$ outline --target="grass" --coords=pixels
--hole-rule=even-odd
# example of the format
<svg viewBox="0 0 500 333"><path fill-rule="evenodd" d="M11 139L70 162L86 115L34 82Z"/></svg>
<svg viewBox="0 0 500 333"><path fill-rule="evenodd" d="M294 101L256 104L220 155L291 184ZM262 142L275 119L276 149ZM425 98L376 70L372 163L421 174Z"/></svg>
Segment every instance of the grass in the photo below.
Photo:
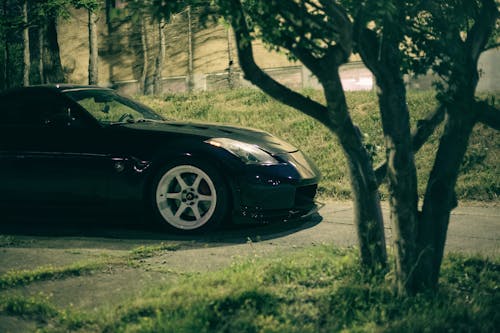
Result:
<svg viewBox="0 0 500 333"><path fill-rule="evenodd" d="M12 270L0 275L0 290L14 287L27 285L37 281L54 280L83 275L90 274L96 271L104 269L111 266L122 266L126 265L133 266L137 266L140 261L147 258L155 256L167 251L176 251L182 246L178 243L161 242L161 243L147 246L143 245L130 250L128 254L122 257L110 258L105 256L97 259L78 262L69 265L56 267L51 265L42 266L29 270ZM15 246L18 244L16 239L11 236L0 235L0 247L2 242L6 243L2 246Z"/></svg>
<svg viewBox="0 0 500 333"><path fill-rule="evenodd" d="M162 252L171 251L176 251L180 249L181 245L177 243L171 243L161 242L160 244L147 246L140 246L131 250L131 259L143 259L151 257L156 255Z"/></svg>
<svg viewBox="0 0 500 333"><path fill-rule="evenodd" d="M87 262L78 262L67 266L59 267L55 267L50 265L42 266L32 270L12 270L0 275L0 290L17 286L26 285L36 281L39 281L53 279L59 279L72 276L79 276L91 273L91 272L105 267L111 263L104 261L89 261Z"/></svg>
<svg viewBox="0 0 500 333"><path fill-rule="evenodd" d="M24 298L9 296L1 299L0 313L27 316L47 325L47 331L63 332L72 330L112 332L357 332L493 332L500 324L500 313L496 310L499 303L500 258L465 257L460 255L450 255L446 257L442 267L441 288L438 292L423 294L416 297L396 298L392 289L391 276L382 274L369 278L359 269L357 253L354 249L340 249L324 245L270 258L255 258L234 263L231 267L217 272L205 273L183 278L173 284L161 285L135 299L98 314L89 314L75 309L60 310L53 306L46 297Z"/></svg>
<svg viewBox="0 0 500 333"><path fill-rule="evenodd" d="M162 98L137 97L144 103L149 105L166 117L171 119L222 123L259 128L270 132L299 147L315 161L323 175L319 191L321 196L337 199L349 199L351 192L346 162L338 142L322 125L294 110L277 102L258 90L240 89L240 90L167 95ZM478 124L471 138L469 147L456 188L459 199L472 200L497 200L500 193L499 169L500 163L500 137L497 132ZM372 92L347 92L347 99L354 122L358 125L364 134L364 143L372 155L375 165L384 160L385 149L376 94ZM442 127L441 127L415 156L418 173L420 196L424 193L428 175L432 167ZM436 108L436 102L432 92L408 92L408 104L412 125ZM312 98L322 102L323 98L319 92L312 90L303 92ZM381 188L382 195L387 197L387 189Z"/></svg>

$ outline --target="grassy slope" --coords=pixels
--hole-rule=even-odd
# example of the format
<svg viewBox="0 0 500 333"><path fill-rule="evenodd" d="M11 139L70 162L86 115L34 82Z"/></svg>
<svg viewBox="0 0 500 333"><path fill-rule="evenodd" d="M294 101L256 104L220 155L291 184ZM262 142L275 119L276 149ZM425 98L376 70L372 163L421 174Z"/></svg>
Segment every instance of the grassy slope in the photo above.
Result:
<svg viewBox="0 0 500 333"><path fill-rule="evenodd" d="M147 97L139 97L142 101L160 112L166 117L179 120L218 122L258 128L268 131L298 146L316 162L323 174L323 179L320 185L320 194L324 197L331 197L337 199L348 199L350 195L349 177L346 172L346 162L335 138L320 124L296 111L273 100L258 90L247 89L221 92L206 92L189 95L185 94L169 95L162 99ZM457 186L457 194L460 199L475 200L497 200L500 193L499 175L500 171L500 135L482 125L478 125L474 131ZM376 95L372 92L352 92L347 94L348 103L352 111L352 117L365 135L365 143L372 153L376 165L384 159L384 145ZM431 169L441 128L415 156L419 175L419 190L422 195L425 188L427 176ZM411 120L413 125L436 107L436 102L431 92L410 92L408 96L408 104L411 114ZM322 100L320 93L315 91L305 91L312 98ZM387 196L387 190L382 188L382 195Z"/></svg>

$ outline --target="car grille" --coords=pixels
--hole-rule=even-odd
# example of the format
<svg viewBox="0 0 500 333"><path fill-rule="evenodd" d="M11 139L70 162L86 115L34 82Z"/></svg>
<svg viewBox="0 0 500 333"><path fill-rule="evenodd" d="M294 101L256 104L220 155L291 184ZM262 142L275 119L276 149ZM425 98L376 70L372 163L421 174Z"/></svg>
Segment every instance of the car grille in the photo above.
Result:
<svg viewBox="0 0 500 333"><path fill-rule="evenodd" d="M295 206L298 207L308 205L314 203L314 198L317 192L317 184L313 184L315 185L312 185L300 187L296 189L295 202Z"/></svg>

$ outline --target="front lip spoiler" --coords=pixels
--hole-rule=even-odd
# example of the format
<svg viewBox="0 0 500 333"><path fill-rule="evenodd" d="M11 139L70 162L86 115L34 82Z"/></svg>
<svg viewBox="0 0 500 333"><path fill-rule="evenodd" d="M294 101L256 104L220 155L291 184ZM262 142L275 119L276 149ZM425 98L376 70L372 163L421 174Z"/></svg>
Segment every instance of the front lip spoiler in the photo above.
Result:
<svg viewBox="0 0 500 333"><path fill-rule="evenodd" d="M285 223L294 221L298 221L309 218L312 215L316 213L326 205L318 201L314 200L312 204L305 208L296 207L288 210L273 211L253 210L243 210L234 217L233 221L237 224L265 224L279 222Z"/></svg>
<svg viewBox="0 0 500 333"><path fill-rule="evenodd" d="M284 219L283 222L287 222L293 220L300 220L305 219L316 213L322 208L326 205L325 204L321 202L315 200L312 208L304 214L300 214L304 212L301 210L291 210L289 211L290 219Z"/></svg>

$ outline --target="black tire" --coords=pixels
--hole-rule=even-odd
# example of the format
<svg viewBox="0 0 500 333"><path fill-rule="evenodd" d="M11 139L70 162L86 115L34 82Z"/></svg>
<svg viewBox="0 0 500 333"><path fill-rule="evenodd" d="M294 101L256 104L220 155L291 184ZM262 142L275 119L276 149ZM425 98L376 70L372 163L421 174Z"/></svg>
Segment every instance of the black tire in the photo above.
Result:
<svg viewBox="0 0 500 333"><path fill-rule="evenodd" d="M230 207L230 197L228 187L218 171L207 163L198 160L182 159L164 166L157 173L151 184L151 206L155 219L166 229L184 233L212 230L220 226L227 217Z"/></svg>

